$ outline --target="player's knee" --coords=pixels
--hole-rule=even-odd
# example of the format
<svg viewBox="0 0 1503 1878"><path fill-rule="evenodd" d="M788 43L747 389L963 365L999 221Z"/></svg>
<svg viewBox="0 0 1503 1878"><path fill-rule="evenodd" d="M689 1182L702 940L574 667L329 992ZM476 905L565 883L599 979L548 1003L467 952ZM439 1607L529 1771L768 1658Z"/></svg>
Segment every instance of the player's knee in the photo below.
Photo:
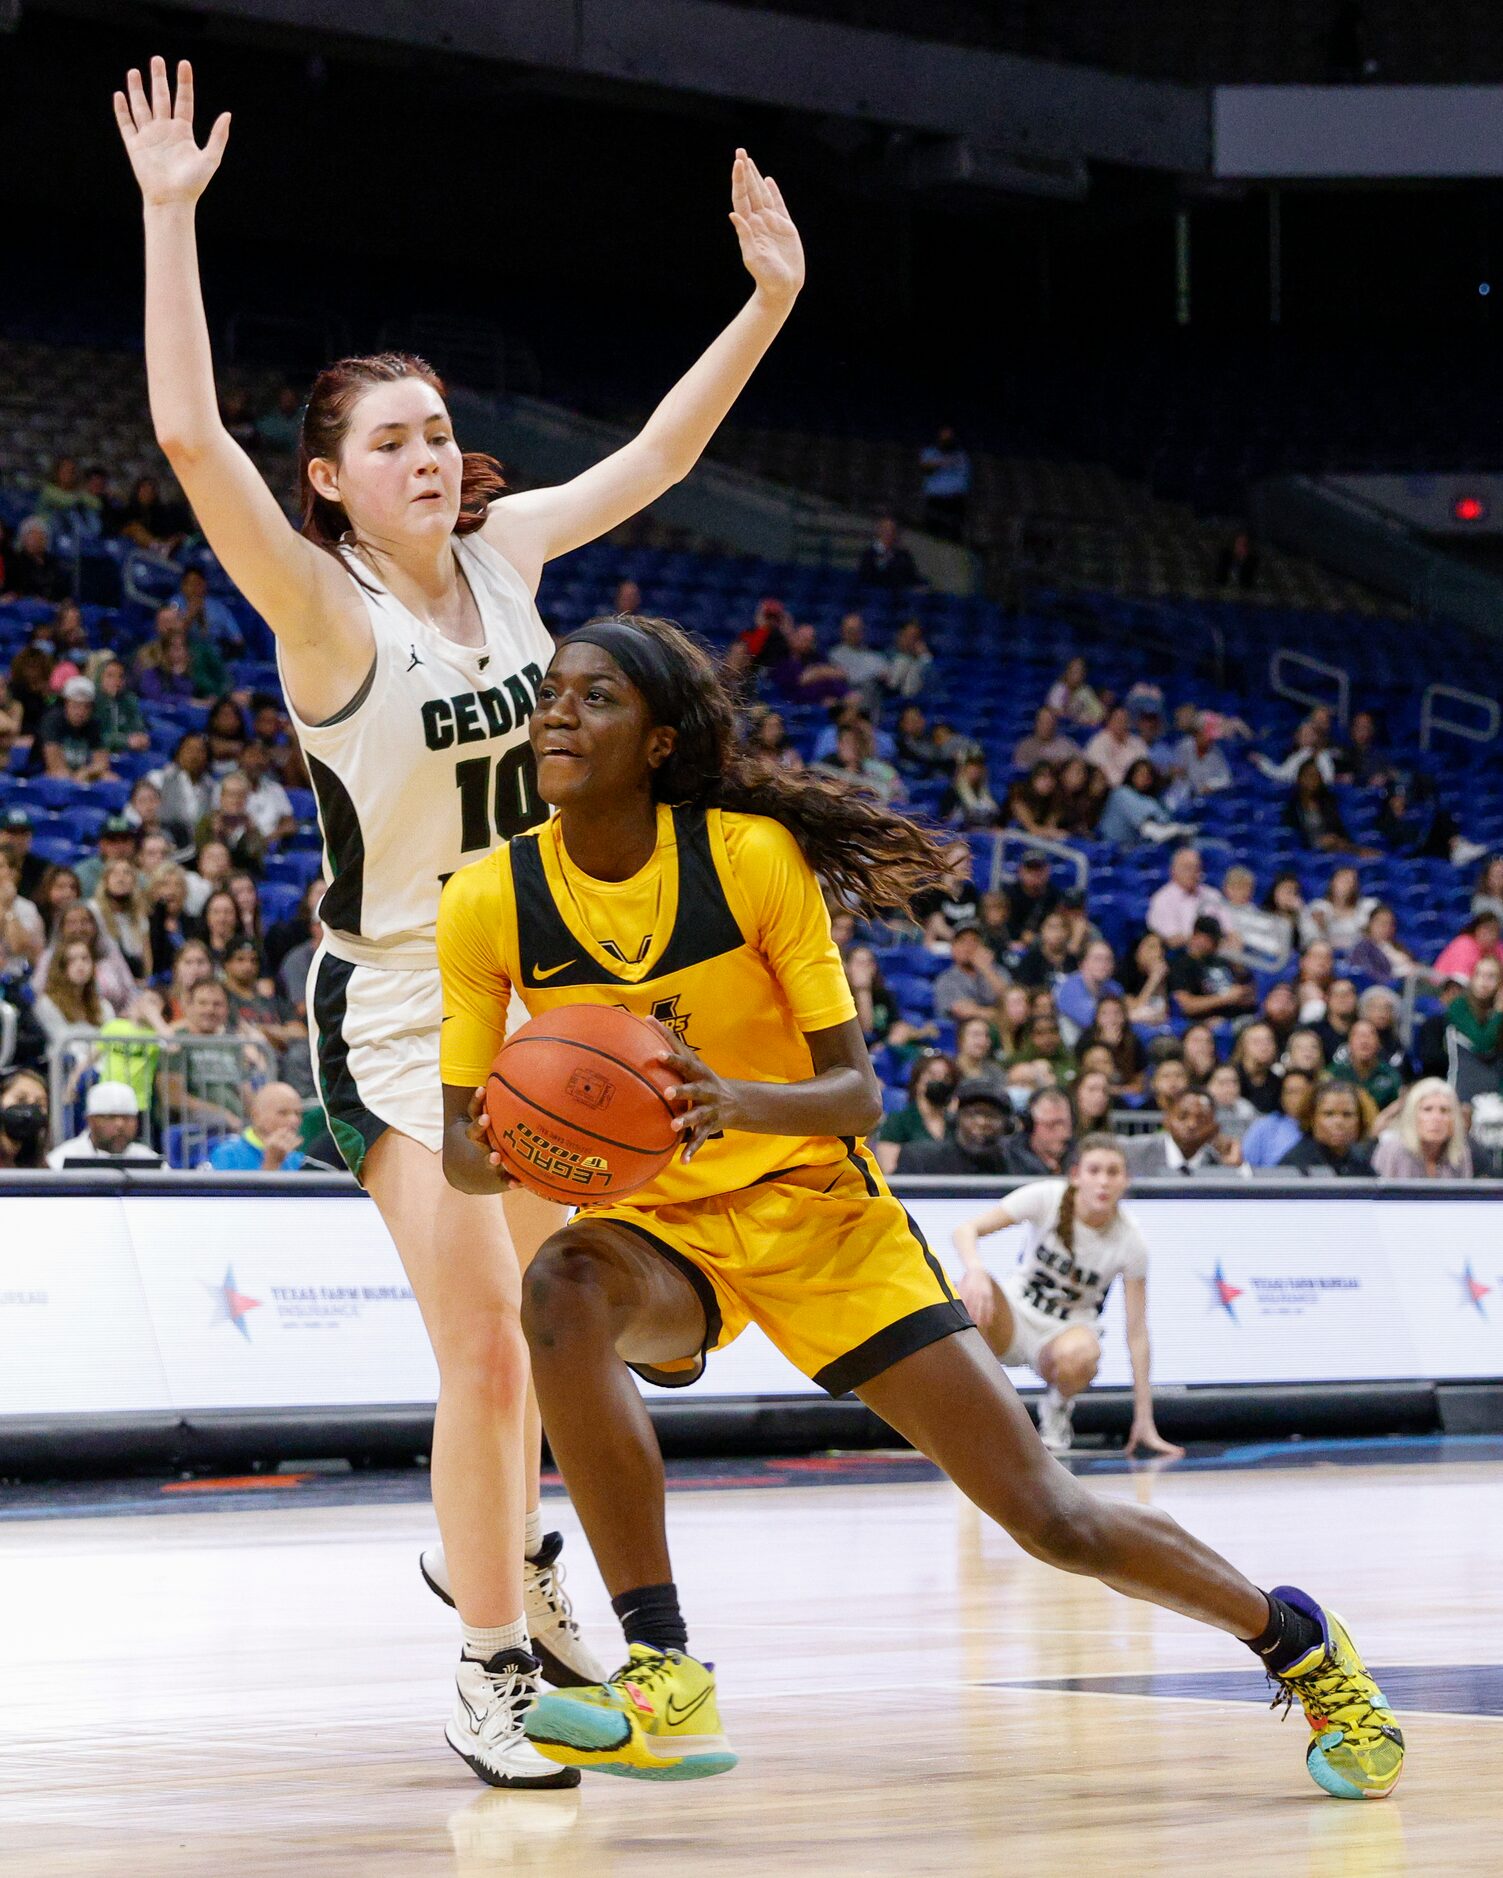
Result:
<svg viewBox="0 0 1503 1878"><path fill-rule="evenodd" d="M606 1328L609 1312L605 1270L591 1248L566 1232L553 1235L542 1244L523 1277L522 1326L528 1345L535 1354L550 1351L567 1341Z"/></svg>
<svg viewBox="0 0 1503 1878"><path fill-rule="evenodd" d="M1090 1386L1099 1368L1100 1348L1093 1338L1071 1336L1061 1340L1057 1348L1049 1352L1046 1379L1064 1396L1074 1396Z"/></svg>
<svg viewBox="0 0 1503 1878"><path fill-rule="evenodd" d="M1072 1354L1056 1367L1055 1386L1064 1396L1074 1396L1086 1389L1095 1377L1099 1364L1099 1356L1087 1350Z"/></svg>
<svg viewBox="0 0 1503 1878"><path fill-rule="evenodd" d="M452 1322L436 1327L432 1339L442 1387L447 1393L462 1392L469 1398L485 1397L499 1414L518 1406L525 1396L528 1374L527 1351L514 1302L498 1302L493 1305L473 1305L455 1314Z"/></svg>
<svg viewBox="0 0 1503 1878"><path fill-rule="evenodd" d="M1061 1488L1029 1493L1019 1522L1008 1526L1014 1538L1032 1555L1060 1569L1094 1576L1100 1560L1099 1510L1092 1498L1067 1477Z"/></svg>

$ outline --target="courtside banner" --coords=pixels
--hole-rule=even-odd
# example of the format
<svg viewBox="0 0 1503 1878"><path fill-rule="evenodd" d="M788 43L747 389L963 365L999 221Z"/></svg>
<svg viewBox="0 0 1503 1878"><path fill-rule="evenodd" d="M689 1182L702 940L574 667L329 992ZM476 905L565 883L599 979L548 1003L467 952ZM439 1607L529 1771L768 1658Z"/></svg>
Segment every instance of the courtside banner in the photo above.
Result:
<svg viewBox="0 0 1503 1878"><path fill-rule="evenodd" d="M0 1416L431 1405L437 1377L416 1304L376 1208L359 1193L137 1191L109 1197L5 1193L0 1186ZM1503 1197L1494 1192L1358 1197L1325 1184L1317 1195L1132 1196L1127 1204L1150 1244L1149 1315L1155 1383L1180 1386L1503 1377ZM696 1399L817 1394L754 1327L710 1361ZM957 1198L932 1191L904 1196L912 1218L954 1282L959 1272L952 1231L996 1202L983 1193ZM1119 1284L1102 1318L1102 1384L1125 1384L1130 1378ZM999 1278L1018 1260L1027 1229L1013 1228L981 1242L987 1266Z"/></svg>
<svg viewBox="0 0 1503 1878"><path fill-rule="evenodd" d="M173 1406L180 1411L432 1403L438 1376L417 1307L398 1257L374 1206L361 1199L268 1197L245 1199L140 1196L117 1203L127 1220Z"/></svg>
<svg viewBox="0 0 1503 1878"><path fill-rule="evenodd" d="M1438 1377L1503 1376L1503 1201L1493 1200L1490 1209L1431 1207L1421 1200L1404 1199L1372 1209L1375 1235L1393 1273L1405 1319L1414 1341L1417 1374ZM1452 1210L1465 1217L1452 1221Z"/></svg>
<svg viewBox="0 0 1503 1878"><path fill-rule="evenodd" d="M113 1198L68 1199L15 1194L0 1204L0 1417L73 1414L104 1415L170 1411L171 1399L127 1230L123 1202Z"/></svg>

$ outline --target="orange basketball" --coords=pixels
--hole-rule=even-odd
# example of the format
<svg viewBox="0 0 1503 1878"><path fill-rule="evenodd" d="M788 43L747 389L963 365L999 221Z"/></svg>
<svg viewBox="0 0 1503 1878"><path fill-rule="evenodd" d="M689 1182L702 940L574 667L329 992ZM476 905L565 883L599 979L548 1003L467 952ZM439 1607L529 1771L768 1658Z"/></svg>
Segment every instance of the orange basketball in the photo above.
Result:
<svg viewBox="0 0 1503 1878"><path fill-rule="evenodd" d="M548 1011L519 1028L498 1054L486 1084L486 1110L506 1173L542 1197L579 1205L620 1197L648 1183L664 1168L681 1142L663 1091L677 1081L669 1068L652 1060L665 1048L662 1034L645 1019L617 1007L581 1004Z"/></svg>

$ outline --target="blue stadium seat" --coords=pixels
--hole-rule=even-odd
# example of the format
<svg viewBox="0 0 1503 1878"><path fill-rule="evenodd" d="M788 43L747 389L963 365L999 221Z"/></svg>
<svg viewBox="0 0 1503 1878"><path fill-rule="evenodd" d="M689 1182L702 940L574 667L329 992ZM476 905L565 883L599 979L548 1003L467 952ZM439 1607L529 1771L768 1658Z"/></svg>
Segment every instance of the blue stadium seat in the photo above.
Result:
<svg viewBox="0 0 1503 1878"><path fill-rule="evenodd" d="M108 813L105 806L74 806L60 814L52 825L60 836L65 836L80 845L90 845L95 842Z"/></svg>
<svg viewBox="0 0 1503 1878"><path fill-rule="evenodd" d="M75 806L84 806L90 801L90 785L70 779L40 776L33 779L31 787L35 803L46 810L59 811Z"/></svg>
<svg viewBox="0 0 1503 1878"><path fill-rule="evenodd" d="M297 883L267 880L261 884L258 895L264 924L268 927L275 922L289 917L296 908L303 890Z"/></svg>
<svg viewBox="0 0 1503 1878"><path fill-rule="evenodd" d="M321 869L321 851L310 849L274 853L268 856L265 863L264 876L268 883L292 883L300 892Z"/></svg>
<svg viewBox="0 0 1503 1878"><path fill-rule="evenodd" d="M224 1131L211 1131L199 1123L169 1124L164 1131L162 1151L164 1161L169 1168L181 1171L199 1167L217 1141L227 1138Z"/></svg>

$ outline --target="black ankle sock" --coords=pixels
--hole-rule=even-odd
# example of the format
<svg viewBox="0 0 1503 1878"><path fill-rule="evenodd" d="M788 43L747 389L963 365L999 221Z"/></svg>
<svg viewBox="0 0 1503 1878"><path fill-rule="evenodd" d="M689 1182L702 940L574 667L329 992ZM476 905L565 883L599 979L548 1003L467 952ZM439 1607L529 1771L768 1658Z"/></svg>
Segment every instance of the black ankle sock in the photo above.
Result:
<svg viewBox="0 0 1503 1878"><path fill-rule="evenodd" d="M1321 1641L1321 1632L1318 1623L1304 1611L1271 1594L1265 1593L1269 1608L1269 1623L1258 1636L1247 1640L1248 1647L1256 1653L1270 1671L1278 1674L1305 1655Z"/></svg>
<svg viewBox="0 0 1503 1878"><path fill-rule="evenodd" d="M663 1653L674 1651L687 1654L687 1630L680 1608L676 1585L671 1582L637 1588L612 1598L612 1606L621 1622L627 1643L639 1642Z"/></svg>

